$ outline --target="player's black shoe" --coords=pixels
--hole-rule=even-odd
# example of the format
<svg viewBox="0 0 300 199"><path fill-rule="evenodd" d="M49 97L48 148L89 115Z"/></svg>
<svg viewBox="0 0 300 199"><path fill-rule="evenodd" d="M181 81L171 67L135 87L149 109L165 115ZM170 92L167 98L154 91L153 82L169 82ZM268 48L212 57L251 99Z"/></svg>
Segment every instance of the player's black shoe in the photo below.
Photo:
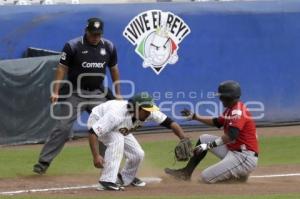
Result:
<svg viewBox="0 0 300 199"><path fill-rule="evenodd" d="M125 190L124 187L118 184L110 182L100 181L99 182L99 187L98 185L97 190L102 190L100 191L104 190L117 191L121 191Z"/></svg>
<svg viewBox="0 0 300 199"><path fill-rule="evenodd" d="M191 175L183 169L175 169L165 168L165 173L171 176L172 176L177 179L180 180L188 181L191 180Z"/></svg>
<svg viewBox="0 0 300 199"><path fill-rule="evenodd" d="M138 178L135 177L133 181L131 183L132 186L139 187L145 187L146 186L146 182L143 181Z"/></svg>
<svg viewBox="0 0 300 199"><path fill-rule="evenodd" d="M47 170L49 166L49 164L41 163L40 162L36 164L33 166L33 172L34 172L41 175L46 173Z"/></svg>
<svg viewBox="0 0 300 199"><path fill-rule="evenodd" d="M124 186L124 182L121 174L119 172L117 176L118 178L116 184L121 185L119 186Z"/></svg>
<svg viewBox="0 0 300 199"><path fill-rule="evenodd" d="M142 187L146 186L146 183L138 178L135 177L133 181L131 183L132 186L138 187ZM118 172L118 177L117 184L122 185L123 187L124 183L124 182L121 174L119 173Z"/></svg>

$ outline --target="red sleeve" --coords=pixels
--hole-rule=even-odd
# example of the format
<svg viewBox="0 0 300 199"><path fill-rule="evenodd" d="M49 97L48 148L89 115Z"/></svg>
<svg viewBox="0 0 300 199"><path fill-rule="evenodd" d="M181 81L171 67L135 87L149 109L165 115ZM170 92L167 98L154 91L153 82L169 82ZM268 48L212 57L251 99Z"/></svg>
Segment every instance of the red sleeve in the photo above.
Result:
<svg viewBox="0 0 300 199"><path fill-rule="evenodd" d="M218 119L218 123L222 125L223 126L225 121L224 116L219 116Z"/></svg>
<svg viewBox="0 0 300 199"><path fill-rule="evenodd" d="M229 122L229 126L237 128L240 130L242 130L246 122L246 118L243 115L243 114L242 110L237 109L233 109L231 113L231 117Z"/></svg>

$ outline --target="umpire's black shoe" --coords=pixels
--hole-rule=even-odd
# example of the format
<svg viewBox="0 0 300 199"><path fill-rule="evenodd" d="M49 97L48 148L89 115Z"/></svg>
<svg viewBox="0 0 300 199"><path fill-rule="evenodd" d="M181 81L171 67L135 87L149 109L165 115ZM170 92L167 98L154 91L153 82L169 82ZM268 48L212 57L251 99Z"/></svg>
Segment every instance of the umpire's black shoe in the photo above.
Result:
<svg viewBox="0 0 300 199"><path fill-rule="evenodd" d="M175 169L165 168L165 170L164 170L166 174L167 174L174 177L175 178L179 180L190 181L191 179L191 175L188 173L183 169Z"/></svg>
<svg viewBox="0 0 300 199"><path fill-rule="evenodd" d="M40 162L36 164L33 166L33 172L34 172L41 175L46 173L47 170L49 166L49 164L45 163L40 163Z"/></svg>
<svg viewBox="0 0 300 199"><path fill-rule="evenodd" d="M115 183L102 181L99 181L99 187L98 185L97 190L102 191L102 190L117 191L122 191L126 189L122 186Z"/></svg>

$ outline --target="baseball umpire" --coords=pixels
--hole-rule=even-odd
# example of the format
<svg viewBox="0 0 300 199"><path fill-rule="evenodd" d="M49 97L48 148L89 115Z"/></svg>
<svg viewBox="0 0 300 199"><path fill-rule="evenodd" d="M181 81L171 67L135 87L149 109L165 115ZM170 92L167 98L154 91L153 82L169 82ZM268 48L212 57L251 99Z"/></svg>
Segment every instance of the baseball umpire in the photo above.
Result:
<svg viewBox="0 0 300 199"><path fill-rule="evenodd" d="M153 99L146 93L142 93L136 95L127 101L128 100L112 100L94 107L88 121L88 126L90 130L89 141L95 167L102 168L101 176L99 180L100 186L98 189L103 190L111 190L116 191L123 190L125 186L129 186L130 185L140 187L145 186L145 183L136 177L137 170L144 157L144 152L140 145L132 133L138 128L142 126L144 122L152 121L165 127L171 129L180 140L179 144L177 146L186 152L187 157L192 156L192 145L190 139L186 137L185 133L179 125L159 110L159 109L154 103ZM98 139L104 143L107 147L104 158L99 154L96 145ZM118 174L123 154L125 157L126 161L123 169Z"/></svg>
<svg viewBox="0 0 300 199"><path fill-rule="evenodd" d="M56 125L50 134L44 146L41 151L37 164L34 165L33 170L35 173L42 174L46 172L52 161L59 153L68 139L73 123L81 112L86 111L90 113L93 107L115 97L103 86L103 82L106 72L107 67L110 72L112 80L115 84L115 93L117 97L120 97L119 72L117 62L117 55L116 48L112 42L102 37L103 33L103 21L98 18L89 18L87 23L84 36L73 39L67 42L64 47L60 61L57 67L55 78L56 82L54 86L52 94L50 98L52 103L57 103L60 94L66 93L65 88L59 81L63 80L66 75L73 88L72 95L65 100L65 102L71 104L71 108L61 104L59 108L62 115L67 115L69 112L71 116L66 119L58 120Z"/></svg>
<svg viewBox="0 0 300 199"><path fill-rule="evenodd" d="M194 155L185 167L180 169L172 169L166 168L164 172L178 179L185 180L190 180L192 174L195 168L206 155L207 151L211 151L216 156L222 160L216 164L209 167L202 172L202 180L206 183L214 183L229 180L246 181L250 173L256 168L258 160L258 141L256 133L256 126L249 111L247 109L245 105L240 101L241 91L240 85L234 81L225 81L220 84L218 90L218 95L224 107L226 108L222 116L215 118L207 117L195 114L188 110L183 110L182 114L191 120L196 120L208 125L215 126L219 128L224 127L224 134L220 137L212 135L201 135L194 150Z"/></svg>

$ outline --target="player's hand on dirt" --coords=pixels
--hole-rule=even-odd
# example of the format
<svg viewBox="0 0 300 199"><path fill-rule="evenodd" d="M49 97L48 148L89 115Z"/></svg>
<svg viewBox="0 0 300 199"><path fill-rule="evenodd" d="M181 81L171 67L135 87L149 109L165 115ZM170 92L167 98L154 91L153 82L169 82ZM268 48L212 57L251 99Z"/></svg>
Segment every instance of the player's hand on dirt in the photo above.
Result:
<svg viewBox="0 0 300 199"><path fill-rule="evenodd" d="M195 115L194 113L187 109L183 109L181 112L181 115L187 119L188 120L193 120Z"/></svg>
<svg viewBox="0 0 300 199"><path fill-rule="evenodd" d="M205 144L201 144L195 147L194 150L194 154L197 155L201 154L202 152L208 150L209 149L209 145L204 143Z"/></svg>
<svg viewBox="0 0 300 199"><path fill-rule="evenodd" d="M103 157L99 155L95 157L94 158L93 162L94 160L94 166L97 168L103 168L103 166L105 162Z"/></svg>
<svg viewBox="0 0 300 199"><path fill-rule="evenodd" d="M58 101L59 95L58 93L52 93L52 96L51 94L50 99L51 103L56 103Z"/></svg>

